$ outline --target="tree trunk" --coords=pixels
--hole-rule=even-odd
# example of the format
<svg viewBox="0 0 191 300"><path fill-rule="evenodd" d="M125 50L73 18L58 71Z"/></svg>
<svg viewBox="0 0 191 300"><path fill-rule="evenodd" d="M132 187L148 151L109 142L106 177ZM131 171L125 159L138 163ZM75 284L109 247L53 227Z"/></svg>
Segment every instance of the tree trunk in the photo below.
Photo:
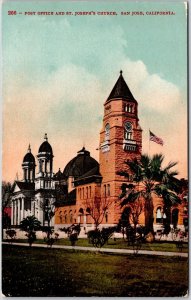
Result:
<svg viewBox="0 0 191 300"><path fill-rule="evenodd" d="M168 234L170 232L171 228L170 226L171 222L171 208L167 206L164 206L164 213L166 214L166 218L163 219L163 224L165 229L165 233Z"/></svg>
<svg viewBox="0 0 191 300"><path fill-rule="evenodd" d="M48 227L47 238L49 241L50 237L51 230L50 225L50 219L48 217Z"/></svg>
<svg viewBox="0 0 191 300"><path fill-rule="evenodd" d="M95 229L97 232L99 224L99 223L95 221L94 226L95 224Z"/></svg>
<svg viewBox="0 0 191 300"><path fill-rule="evenodd" d="M164 207L164 211L166 215L166 224L170 225L171 223L171 208L169 207Z"/></svg>
<svg viewBox="0 0 191 300"><path fill-rule="evenodd" d="M149 232L154 233L153 222L154 222L153 213L153 201L151 197L149 197L145 199L145 222L146 232L149 233Z"/></svg>

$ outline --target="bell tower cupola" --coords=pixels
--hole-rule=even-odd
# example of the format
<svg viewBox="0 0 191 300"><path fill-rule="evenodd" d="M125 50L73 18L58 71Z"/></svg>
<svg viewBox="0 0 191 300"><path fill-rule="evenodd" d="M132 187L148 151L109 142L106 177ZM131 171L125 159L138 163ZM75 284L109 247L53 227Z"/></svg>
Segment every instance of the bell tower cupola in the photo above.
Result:
<svg viewBox="0 0 191 300"><path fill-rule="evenodd" d="M31 152L31 148L29 143L28 152L26 154L23 159L22 167L23 171L23 180L27 182L34 182L35 178L35 169L36 165L35 163L35 159L32 153Z"/></svg>
<svg viewBox="0 0 191 300"><path fill-rule="evenodd" d="M47 135L45 132L44 141L41 145L40 145L37 157L38 159L39 168L38 173L38 177L52 177L53 175L53 153L51 145L49 144Z"/></svg>

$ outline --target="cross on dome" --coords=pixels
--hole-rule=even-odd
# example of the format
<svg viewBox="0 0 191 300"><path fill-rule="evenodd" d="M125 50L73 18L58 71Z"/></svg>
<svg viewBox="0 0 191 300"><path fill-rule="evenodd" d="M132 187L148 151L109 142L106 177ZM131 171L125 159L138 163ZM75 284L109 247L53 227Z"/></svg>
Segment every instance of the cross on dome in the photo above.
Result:
<svg viewBox="0 0 191 300"><path fill-rule="evenodd" d="M28 153L31 153L31 147L29 143L28 149Z"/></svg>

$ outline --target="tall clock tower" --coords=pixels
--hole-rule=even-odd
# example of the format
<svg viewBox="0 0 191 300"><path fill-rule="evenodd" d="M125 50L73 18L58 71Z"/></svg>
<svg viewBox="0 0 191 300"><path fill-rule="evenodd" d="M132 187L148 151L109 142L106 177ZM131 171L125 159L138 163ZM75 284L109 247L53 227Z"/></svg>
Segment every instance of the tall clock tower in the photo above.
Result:
<svg viewBox="0 0 191 300"><path fill-rule="evenodd" d="M114 210L110 214L109 224L117 223L120 215L118 202L118 198L121 192L121 184L128 180L116 173L124 170L128 171L128 166L124 163L125 161L140 157L142 149L142 130L139 124L138 113L138 104L131 92L124 79L121 70L120 75L104 105L103 127L100 133L100 155L99 159L100 165L100 172L103 178L101 189L101 198L109 198L113 200L113 204L110 210ZM129 175L129 181L133 181L130 173Z"/></svg>

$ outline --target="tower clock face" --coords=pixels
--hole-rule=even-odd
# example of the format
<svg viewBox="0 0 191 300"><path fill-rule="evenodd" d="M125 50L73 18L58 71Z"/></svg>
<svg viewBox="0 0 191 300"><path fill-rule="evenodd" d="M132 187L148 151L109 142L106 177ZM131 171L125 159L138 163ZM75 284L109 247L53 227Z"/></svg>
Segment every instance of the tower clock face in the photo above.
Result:
<svg viewBox="0 0 191 300"><path fill-rule="evenodd" d="M126 122L124 125L126 131L132 131L132 124L130 122Z"/></svg>

